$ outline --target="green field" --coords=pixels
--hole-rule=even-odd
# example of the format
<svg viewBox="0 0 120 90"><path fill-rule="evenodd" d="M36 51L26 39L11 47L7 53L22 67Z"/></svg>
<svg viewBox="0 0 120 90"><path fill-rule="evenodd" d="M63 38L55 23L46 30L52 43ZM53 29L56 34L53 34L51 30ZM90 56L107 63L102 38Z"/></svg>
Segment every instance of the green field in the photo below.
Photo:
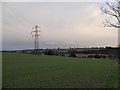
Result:
<svg viewBox="0 0 120 90"><path fill-rule="evenodd" d="M55 56L39 55L22 54L16 53L3 53L3 88L95 88L112 87L116 87L117 85L116 81L117 75L117 64L115 60L94 59L85 59L66 57Z"/></svg>

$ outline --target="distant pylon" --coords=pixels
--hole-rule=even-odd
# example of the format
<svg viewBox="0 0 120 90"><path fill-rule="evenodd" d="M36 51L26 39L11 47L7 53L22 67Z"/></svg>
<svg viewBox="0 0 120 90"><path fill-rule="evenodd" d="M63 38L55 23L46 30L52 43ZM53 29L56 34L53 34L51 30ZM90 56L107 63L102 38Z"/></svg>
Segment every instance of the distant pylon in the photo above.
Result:
<svg viewBox="0 0 120 90"><path fill-rule="evenodd" d="M34 47L35 51L38 51L39 47L39 37L40 35L39 34L40 30L39 32L40 26L39 28L36 24L35 27L32 28L34 31L31 32L32 36L33 39L34 37Z"/></svg>

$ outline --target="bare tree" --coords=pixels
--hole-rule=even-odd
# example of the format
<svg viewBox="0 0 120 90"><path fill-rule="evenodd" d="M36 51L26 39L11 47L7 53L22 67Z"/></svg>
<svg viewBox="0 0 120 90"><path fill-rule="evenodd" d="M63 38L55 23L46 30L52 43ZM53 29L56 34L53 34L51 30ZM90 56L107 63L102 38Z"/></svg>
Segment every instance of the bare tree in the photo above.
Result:
<svg viewBox="0 0 120 90"><path fill-rule="evenodd" d="M114 4L113 3L106 2L106 5L107 7L101 7L102 13L105 14L109 16L109 18L105 18L105 21L103 22L104 27L114 27L114 28L117 28L120 29L120 0L116 0L116 2L114 2ZM116 22L115 21L114 22L112 18L116 19ZM116 4L115 3L116 3ZM114 5L115 4L115 5Z"/></svg>

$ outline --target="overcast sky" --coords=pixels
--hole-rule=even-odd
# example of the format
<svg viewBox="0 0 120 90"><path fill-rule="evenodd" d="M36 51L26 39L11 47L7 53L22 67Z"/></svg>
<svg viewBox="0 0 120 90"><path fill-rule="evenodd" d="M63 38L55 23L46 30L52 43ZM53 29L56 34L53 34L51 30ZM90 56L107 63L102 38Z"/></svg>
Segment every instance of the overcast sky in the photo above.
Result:
<svg viewBox="0 0 120 90"><path fill-rule="evenodd" d="M34 48L34 40L31 35L32 28L36 25L40 26L41 36L39 39L40 44L40 48L54 48L61 47L59 48L76 47L82 47L105 46L116 46L118 43L118 30L113 28L108 28L102 27L102 20L103 22L105 16L101 14L100 7L104 5L104 2L100 3L94 2L25 2L16 2L17 3L13 2L9 3L3 3L3 13L2 11L3 17L2 16L3 22L3 43L2 41L3 46L3 50L25 49Z"/></svg>
<svg viewBox="0 0 120 90"><path fill-rule="evenodd" d="M115 0L0 0L2 2L104 2L108 1L111 2L115 2Z"/></svg>

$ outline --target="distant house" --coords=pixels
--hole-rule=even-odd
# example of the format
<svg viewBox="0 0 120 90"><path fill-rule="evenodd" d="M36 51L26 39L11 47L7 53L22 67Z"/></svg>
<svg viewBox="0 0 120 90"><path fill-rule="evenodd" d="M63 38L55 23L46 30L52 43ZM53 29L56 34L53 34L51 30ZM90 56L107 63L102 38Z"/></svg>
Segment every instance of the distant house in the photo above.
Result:
<svg viewBox="0 0 120 90"><path fill-rule="evenodd" d="M88 58L89 56L89 54L76 54L75 53L76 57L81 58Z"/></svg>
<svg viewBox="0 0 120 90"><path fill-rule="evenodd" d="M24 50L23 53L31 54L32 52L32 50Z"/></svg>
<svg viewBox="0 0 120 90"><path fill-rule="evenodd" d="M58 50L59 55L60 54L63 53L63 54L67 53L69 49L62 49Z"/></svg>

